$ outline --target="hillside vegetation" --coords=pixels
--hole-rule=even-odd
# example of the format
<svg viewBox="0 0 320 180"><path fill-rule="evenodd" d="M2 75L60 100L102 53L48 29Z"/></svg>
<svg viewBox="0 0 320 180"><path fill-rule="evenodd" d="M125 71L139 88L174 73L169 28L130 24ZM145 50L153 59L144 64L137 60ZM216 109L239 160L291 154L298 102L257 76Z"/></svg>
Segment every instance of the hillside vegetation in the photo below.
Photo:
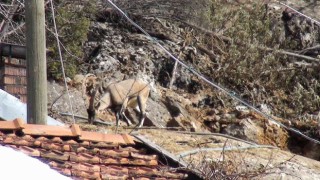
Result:
<svg viewBox="0 0 320 180"><path fill-rule="evenodd" d="M82 95L81 82L76 75L92 73L109 81L118 81L134 77L140 78L150 83L151 93L148 102L145 126L154 126L159 130L142 130L138 131L176 154L197 148L218 148L239 145L238 141L228 137L194 137L198 133L217 133L226 134L259 144L270 145L320 161L319 146L284 128L271 123L254 110L244 106L236 99L241 99L266 115L282 123L290 128L294 128L315 139L320 139L320 25L273 1L238 0L234 1L214 0L134 0L113 0L135 22L143 28L153 39L147 36L142 32L106 1L96 0L54 0L55 14L64 63L72 98L75 114L86 117L86 105ZM198 152L196 156L197 167L190 156L184 159L200 170L207 179L257 178L262 174L270 173L269 163L274 159L277 165L274 169L295 174L294 168L300 168L301 160L288 159L291 154L278 149L272 158L273 150L263 151L257 150L243 153L237 151L227 152L211 152L209 158ZM49 90L48 94L50 115L67 123L71 122L70 118L62 117L60 113L72 113L63 87L58 84L63 81L60 61L54 30L50 1L46 1L46 21L48 78ZM0 38L2 42L25 45L25 33L24 1L5 0L0 3L0 22L10 22L6 28L1 29ZM315 1L291 1L302 10L306 10L312 16L316 17L320 11L320 5ZM301 169L302 176L308 175L318 177L317 162L313 161ZM89 125L86 121L80 124L84 129L98 131L110 131L109 125ZM106 111L98 117L107 124L112 124L115 118L112 112ZM189 67L178 64L156 44L155 40ZM133 121L137 121L136 112L130 109L127 113ZM199 74L215 84L213 86L204 81ZM253 162L252 156L257 157L264 163ZM124 132L130 132L124 124L120 129ZM181 135L186 132L196 131L195 134ZM162 130L167 128L177 130L176 132ZM219 161L223 155L227 155L225 161ZM12 16L7 13L14 9ZM226 91L222 91L215 87L221 87ZM249 144L241 142L241 146ZM240 159L235 164L234 159ZM213 161L214 157L219 160Z"/></svg>

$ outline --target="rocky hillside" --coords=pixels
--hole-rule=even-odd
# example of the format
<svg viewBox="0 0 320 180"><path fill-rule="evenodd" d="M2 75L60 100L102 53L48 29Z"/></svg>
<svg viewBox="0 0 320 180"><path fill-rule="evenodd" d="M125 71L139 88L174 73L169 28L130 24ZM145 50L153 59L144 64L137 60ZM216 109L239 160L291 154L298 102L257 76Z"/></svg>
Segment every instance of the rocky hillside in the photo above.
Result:
<svg viewBox="0 0 320 180"><path fill-rule="evenodd" d="M189 131L226 134L260 144L270 145L318 160L320 156L317 145L288 130L273 123L235 99L240 98L289 128L295 128L316 139L320 139L319 132L320 87L319 64L320 25L273 1L257 1L243 0L239 1L205 0L196 1L186 0L159 1L149 0L137 0L133 3L125 0L115 1L130 17L165 48L190 68L186 68L178 64L159 47L153 40L127 21L121 14L105 1L72 1L56 2L57 21L62 42L73 106L75 114L86 117L86 105L82 95L81 76L91 73L108 81L117 81L136 76L150 83L151 93L148 101L146 126L173 129L181 131ZM48 27L48 48L53 51L48 58L50 112L53 116L65 122L71 122L70 117L61 116L61 113L70 113L71 109L63 86L58 85L61 81L61 72L51 27ZM302 4L294 1L281 1L315 17L320 10L317 1ZM162 137L146 132L148 136L164 146L171 143L159 141L161 138L168 139L172 136L180 136L161 132ZM212 147L205 142L212 141L209 137L200 145L190 144L191 139L178 141L184 147ZM107 111L98 117L106 124L113 124L115 118L112 112ZM94 126L82 121L82 127L93 130L108 131L109 126L99 124ZM220 90L203 81L200 77L192 73L190 69L200 73L209 80L224 88L226 92ZM127 114L137 123L135 111L129 110ZM7 40L13 41L19 37L8 35ZM123 123L121 131L128 132L127 126ZM302 168L289 164L286 169ZM305 167L305 174L311 172L308 168L319 167ZM223 146L224 140L217 140L218 144ZM260 169L268 169L268 165ZM52 24L49 19L48 26Z"/></svg>
<svg viewBox="0 0 320 180"><path fill-rule="evenodd" d="M319 83L318 62L320 30L319 25L299 15L277 3L270 2L266 4L261 2L250 4L245 1L229 3L219 1L185 4L183 10L176 5L180 2L162 2L158 4L152 1L143 7L144 1L138 1L134 5L122 0L119 5L130 17L163 46L187 65L198 72L211 81L227 89L226 93L210 85L184 67L178 64L175 69L175 61L171 58L152 40L131 24L117 11L109 4L100 2L94 5L95 13L90 15L91 22L88 28L87 40L83 45L84 56L82 61L78 62L82 74L92 73L109 81L117 81L133 77L139 77L150 83L152 91L147 110L147 126L166 127L175 127L185 130L225 133L262 144L269 144L317 159L320 157L304 149L310 146L309 142L291 132L268 123L265 118L239 102L230 96L235 96L258 108L262 112L268 114L278 121L290 127L299 129L311 137L318 138ZM78 92L75 109L76 113L86 117L85 104ZM68 104L61 99L53 104L53 111L64 112ZM106 112L99 115L102 120L114 123L114 113ZM135 111L129 110L128 115L134 114L130 117L136 120ZM52 92L53 99L60 93ZM77 86L78 80L73 80L73 86Z"/></svg>

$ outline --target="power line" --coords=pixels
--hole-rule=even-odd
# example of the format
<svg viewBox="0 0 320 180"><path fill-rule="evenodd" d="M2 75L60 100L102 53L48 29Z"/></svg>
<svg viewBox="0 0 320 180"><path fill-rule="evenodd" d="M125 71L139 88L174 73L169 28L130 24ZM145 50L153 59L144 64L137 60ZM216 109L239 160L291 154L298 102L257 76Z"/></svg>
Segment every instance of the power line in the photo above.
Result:
<svg viewBox="0 0 320 180"><path fill-rule="evenodd" d="M302 16L303 16L308 19L314 22L319 25L320 25L320 22L317 20L306 15L301 12L300 12L292 7L286 4L279 1L278 0L279 4L280 4L288 8Z"/></svg>
<svg viewBox="0 0 320 180"><path fill-rule="evenodd" d="M57 44L59 55L60 60L61 64L62 72L64 80L64 83L68 97L68 99L71 110L73 122L74 125L75 123L75 121L73 107L71 101L71 99L68 87L67 85L65 72L64 65L63 61L62 56L60 45L60 41L58 35L56 23L55 19L55 15L54 11L53 2L54 1L50 0L53 19L53 23L55 32L54 34L56 38Z"/></svg>
<svg viewBox="0 0 320 180"><path fill-rule="evenodd" d="M303 137L315 143L320 144L320 141L317 140L312 138L293 128L285 126L285 125L277 121L270 115L263 112L239 97L236 96L233 92L228 90L222 86L215 83L209 80L200 73L195 70L191 67L187 65L170 53L165 47L160 44L158 40L154 38L141 27L128 17L128 15L123 11L115 4L110 0L106 0L116 9L133 25L137 28L155 43L168 55L174 60L194 74L207 83L225 93L229 96L248 107L264 117L278 125Z"/></svg>

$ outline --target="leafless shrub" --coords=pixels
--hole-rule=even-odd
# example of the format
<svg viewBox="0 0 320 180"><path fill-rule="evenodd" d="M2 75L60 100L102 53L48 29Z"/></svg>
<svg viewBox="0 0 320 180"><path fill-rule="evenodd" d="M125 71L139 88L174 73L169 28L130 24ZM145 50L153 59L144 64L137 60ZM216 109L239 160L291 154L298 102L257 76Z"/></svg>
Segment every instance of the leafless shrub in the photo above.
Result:
<svg viewBox="0 0 320 180"><path fill-rule="evenodd" d="M208 180L216 180L221 179L225 180L246 179L258 179L271 177L280 173L284 173L290 176L294 176L294 175L284 172L279 171L283 165L290 161L294 157L287 159L280 162L275 160L272 151L270 153L268 159L261 160L261 157L257 157L257 154L252 156L252 153L244 151L227 151L222 150L219 157L214 156L209 152L199 152L198 155L188 157L189 166L188 168L198 172L201 177ZM225 141L224 148L227 144Z"/></svg>

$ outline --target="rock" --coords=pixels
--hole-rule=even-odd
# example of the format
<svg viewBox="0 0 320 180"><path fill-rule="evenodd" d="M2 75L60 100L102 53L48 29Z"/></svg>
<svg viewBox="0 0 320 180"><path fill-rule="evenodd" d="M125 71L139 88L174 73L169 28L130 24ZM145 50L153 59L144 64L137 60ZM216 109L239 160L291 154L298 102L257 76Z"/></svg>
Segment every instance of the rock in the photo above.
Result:
<svg viewBox="0 0 320 180"><path fill-rule="evenodd" d="M49 110L50 110L52 106L52 111L60 113L71 113L71 108L69 102L69 98L65 90L64 86L62 86L54 82L48 82L48 98ZM86 117L87 115L85 100L83 98L81 90L73 89L69 89L70 98L74 114L84 116Z"/></svg>
<svg viewBox="0 0 320 180"><path fill-rule="evenodd" d="M221 124L219 122L211 120L205 120L203 123L209 128L211 132L218 133L220 133L221 129Z"/></svg>
<svg viewBox="0 0 320 180"><path fill-rule="evenodd" d="M243 139L255 142L259 144L269 144L282 148L287 148L288 138L288 132L279 127L274 125L270 125L266 123L264 125L265 127L261 126L261 122L256 121L249 119L251 118L245 118L247 119L242 119L239 124L228 124L222 131L222 133L224 133Z"/></svg>
<svg viewBox="0 0 320 180"><path fill-rule="evenodd" d="M231 121L235 119L236 117L236 115L234 114L226 113L222 115L222 118L226 119L227 122L228 120Z"/></svg>
<svg viewBox="0 0 320 180"><path fill-rule="evenodd" d="M271 115L272 110L268 107L269 106L265 104L261 104L256 107L262 112L268 115Z"/></svg>
<svg viewBox="0 0 320 180"><path fill-rule="evenodd" d="M75 75L73 79L71 84L75 87L80 88L82 85L83 81L85 77L85 76L81 74L76 74L78 75Z"/></svg>
<svg viewBox="0 0 320 180"><path fill-rule="evenodd" d="M249 114L250 112L249 108L246 106L239 105L235 107L237 113L244 114Z"/></svg>
<svg viewBox="0 0 320 180"><path fill-rule="evenodd" d="M194 117L191 116L186 109L182 107L180 103L179 103L171 97L167 96L166 99L165 104L173 119L176 123L177 124L184 129L189 129L191 128L195 130L200 128L199 124L197 127L196 122L197 122Z"/></svg>
<svg viewBox="0 0 320 180"><path fill-rule="evenodd" d="M163 104L155 101L149 98L147 102L146 114L148 118L155 126L160 127L166 127L167 123L171 120L171 118L170 114Z"/></svg>
<svg viewBox="0 0 320 180"><path fill-rule="evenodd" d="M73 84L82 84L83 80L84 80L85 76L81 74L76 74L73 79Z"/></svg>

